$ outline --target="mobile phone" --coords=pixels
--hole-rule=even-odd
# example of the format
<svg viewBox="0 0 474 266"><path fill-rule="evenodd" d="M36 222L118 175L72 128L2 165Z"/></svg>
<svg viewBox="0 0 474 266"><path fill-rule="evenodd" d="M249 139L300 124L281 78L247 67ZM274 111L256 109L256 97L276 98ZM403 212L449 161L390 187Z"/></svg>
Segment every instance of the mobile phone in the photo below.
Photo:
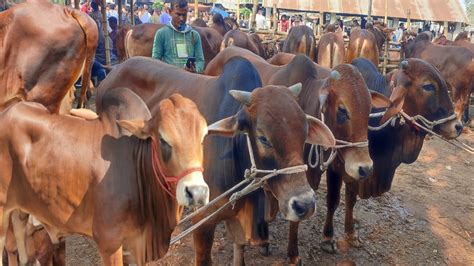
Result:
<svg viewBox="0 0 474 266"><path fill-rule="evenodd" d="M196 58L194 57L188 57L186 64L187 69L188 68L191 68L195 66L195 62Z"/></svg>

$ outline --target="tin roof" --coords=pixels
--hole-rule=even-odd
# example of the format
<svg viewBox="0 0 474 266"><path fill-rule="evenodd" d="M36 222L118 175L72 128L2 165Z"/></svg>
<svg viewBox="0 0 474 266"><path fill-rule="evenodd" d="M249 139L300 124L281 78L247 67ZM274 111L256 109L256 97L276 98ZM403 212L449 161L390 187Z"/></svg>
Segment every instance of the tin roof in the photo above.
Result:
<svg viewBox="0 0 474 266"><path fill-rule="evenodd" d="M388 17L407 18L409 11L411 19L420 20L460 22L470 23L459 0L388 0ZM367 15L368 11L369 0L263 0L263 6L270 7L275 3L277 7L283 9L319 12L330 12L360 15ZM384 17L385 11L385 0L373 0L372 9L372 15Z"/></svg>

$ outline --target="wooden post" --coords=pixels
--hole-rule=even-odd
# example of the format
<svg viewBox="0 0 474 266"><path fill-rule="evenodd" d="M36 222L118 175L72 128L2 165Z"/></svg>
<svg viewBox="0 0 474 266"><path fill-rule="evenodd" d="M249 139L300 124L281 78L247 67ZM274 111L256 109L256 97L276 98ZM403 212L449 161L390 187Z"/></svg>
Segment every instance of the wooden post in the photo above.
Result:
<svg viewBox="0 0 474 266"><path fill-rule="evenodd" d="M80 0L74 0L74 8L76 9L80 9Z"/></svg>
<svg viewBox="0 0 474 266"><path fill-rule="evenodd" d="M448 28L449 26L448 21L444 21L444 34L446 37L447 39L448 37L449 32Z"/></svg>
<svg viewBox="0 0 474 266"><path fill-rule="evenodd" d="M278 29L278 21L279 19L277 11L277 6L275 2L273 5L273 32L276 33Z"/></svg>
<svg viewBox="0 0 474 266"><path fill-rule="evenodd" d="M199 5L198 0L194 0L194 11L195 19L199 18L199 12L198 5L198 3Z"/></svg>
<svg viewBox="0 0 474 266"><path fill-rule="evenodd" d="M240 0L235 1L237 2L236 5L236 19L237 23L239 23L240 17Z"/></svg>
<svg viewBox="0 0 474 266"><path fill-rule="evenodd" d="M371 17L372 9L372 0L369 0L368 13L367 21L370 22L372 21L372 15Z"/></svg>
<svg viewBox="0 0 474 266"><path fill-rule="evenodd" d="M385 14L384 18L384 22L387 27L388 27L388 0L385 0L385 9L384 13L385 11L384 16Z"/></svg>
<svg viewBox="0 0 474 266"><path fill-rule="evenodd" d="M122 22L122 0L118 0L118 27L120 28L122 25L123 27Z"/></svg>
<svg viewBox="0 0 474 266"><path fill-rule="evenodd" d="M111 56L110 54L111 52L109 39L108 24L106 9L106 0L102 0L100 3L101 7L102 19L102 28L104 36L105 48L106 61L106 65L110 66L111 64Z"/></svg>
<svg viewBox="0 0 474 266"><path fill-rule="evenodd" d="M135 25L135 20L134 9L134 5L133 0L130 0L130 9L131 15L130 13L131 21L131 25Z"/></svg>
<svg viewBox="0 0 474 266"><path fill-rule="evenodd" d="M407 30L411 30L411 14L410 9L408 9L407 14Z"/></svg>
<svg viewBox="0 0 474 266"><path fill-rule="evenodd" d="M250 29L256 29L256 17L258 6L258 0L253 0L253 6L251 20L251 24Z"/></svg>

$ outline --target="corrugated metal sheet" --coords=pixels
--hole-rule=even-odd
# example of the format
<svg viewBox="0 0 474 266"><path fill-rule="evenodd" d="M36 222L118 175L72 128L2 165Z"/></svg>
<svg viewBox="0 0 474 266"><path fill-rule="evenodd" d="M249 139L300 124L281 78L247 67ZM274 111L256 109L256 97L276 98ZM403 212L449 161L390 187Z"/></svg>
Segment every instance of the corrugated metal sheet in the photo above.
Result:
<svg viewBox="0 0 474 266"><path fill-rule="evenodd" d="M470 23L459 1L461 0L388 0L388 17L407 18L409 11L411 19L422 20L459 22ZM330 12L350 14L361 15L367 15L369 0L263 0L263 5L267 7L272 7L275 2L278 8L294 10L320 12ZM372 11L372 16L384 16L385 6L385 0L373 0Z"/></svg>

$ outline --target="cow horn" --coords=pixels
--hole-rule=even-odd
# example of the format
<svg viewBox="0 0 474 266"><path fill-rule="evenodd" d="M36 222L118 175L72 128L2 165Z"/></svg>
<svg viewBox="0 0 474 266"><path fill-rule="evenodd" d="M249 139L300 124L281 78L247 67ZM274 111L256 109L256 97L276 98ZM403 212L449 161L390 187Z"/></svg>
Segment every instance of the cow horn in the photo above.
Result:
<svg viewBox="0 0 474 266"><path fill-rule="evenodd" d="M289 89L295 97L298 97L301 92L302 88L302 84L301 83L297 83L289 87Z"/></svg>
<svg viewBox="0 0 474 266"><path fill-rule="evenodd" d="M339 80L341 77L340 73L336 70L332 70L334 71L331 71L330 75L330 79L337 80Z"/></svg>
<svg viewBox="0 0 474 266"><path fill-rule="evenodd" d="M400 68L403 70L407 70L408 68L408 62L407 60L403 60L400 64Z"/></svg>
<svg viewBox="0 0 474 266"><path fill-rule="evenodd" d="M235 99L241 103L248 106L251 102L251 93L249 92L237 90L230 90L229 92L232 96Z"/></svg>

